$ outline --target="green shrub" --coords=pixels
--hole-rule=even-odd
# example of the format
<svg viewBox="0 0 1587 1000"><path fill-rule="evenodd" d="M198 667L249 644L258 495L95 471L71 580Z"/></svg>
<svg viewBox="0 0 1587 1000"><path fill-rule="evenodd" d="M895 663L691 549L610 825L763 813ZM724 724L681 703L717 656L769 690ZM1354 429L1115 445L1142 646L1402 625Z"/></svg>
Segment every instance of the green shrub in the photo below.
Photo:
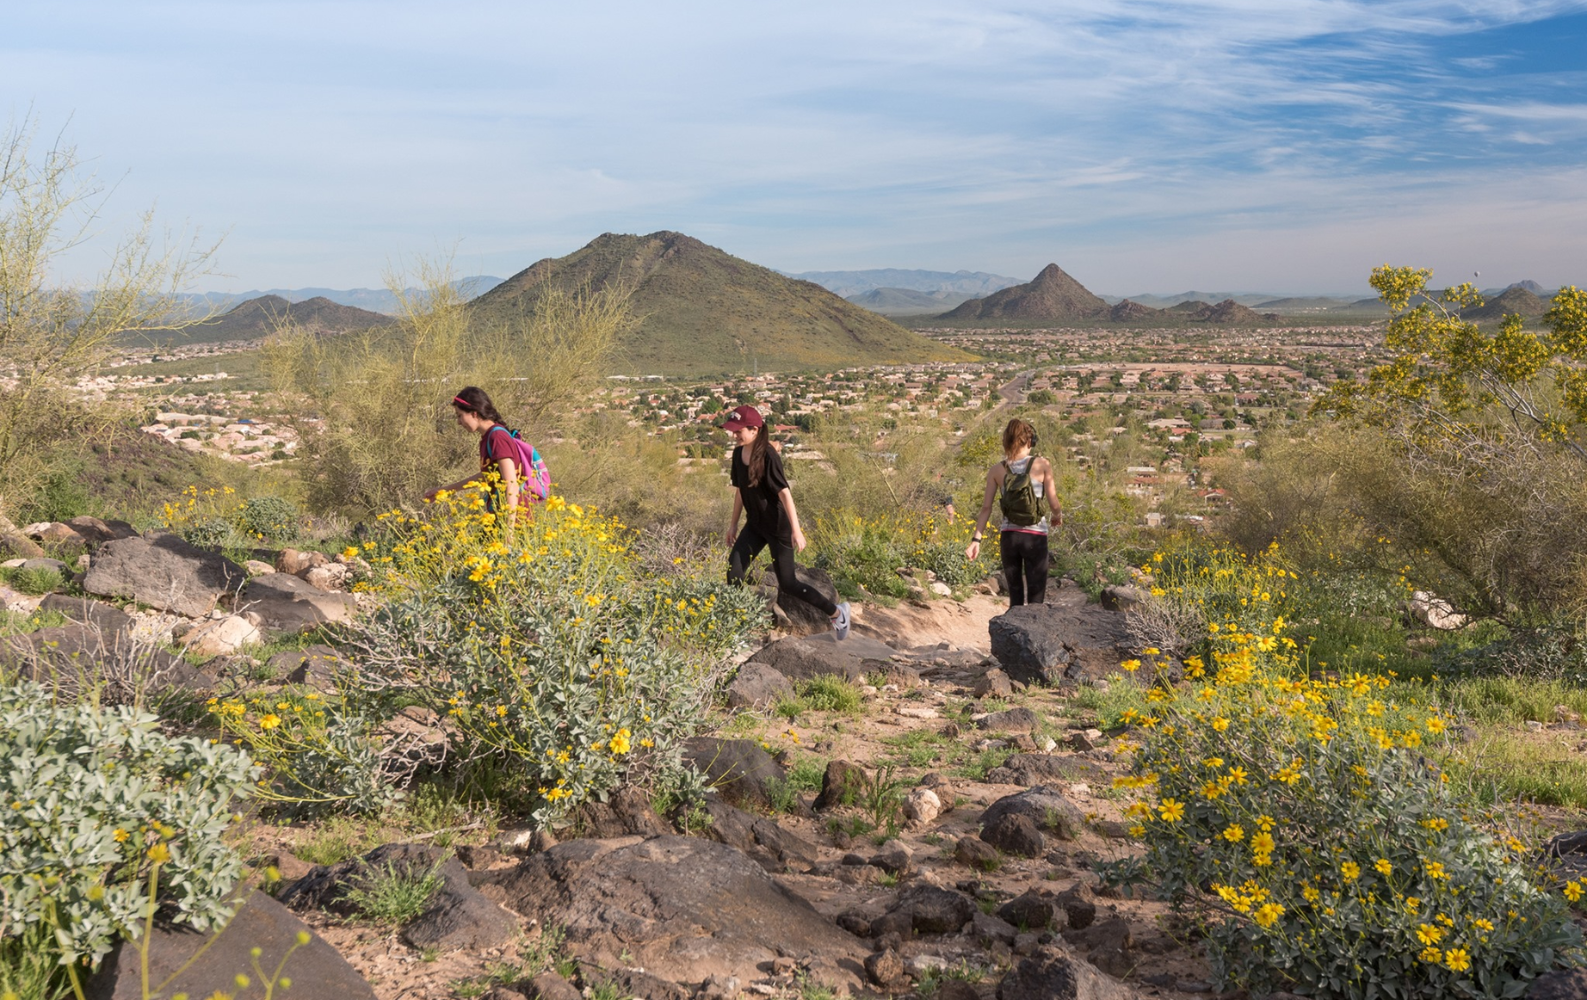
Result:
<svg viewBox="0 0 1587 1000"><path fill-rule="evenodd" d="M186 524L180 533L186 541L201 548L216 550L231 547L237 539L233 524L224 518L213 517Z"/></svg>
<svg viewBox="0 0 1587 1000"><path fill-rule="evenodd" d="M303 515L297 505L288 500L273 496L262 496L245 499L238 512L238 526L246 533L261 540L276 542L290 541L297 537L303 522Z"/></svg>
<svg viewBox="0 0 1587 1000"><path fill-rule="evenodd" d="M47 474L34 495L21 505L17 513L19 523L42 521L64 521L89 513L90 497L81 480L81 468L75 462L52 470Z"/></svg>
<svg viewBox="0 0 1587 1000"><path fill-rule="evenodd" d="M859 689L846 679L833 675L820 675L798 683L798 691L805 705L811 710L857 714L861 708L861 698Z"/></svg>
<svg viewBox="0 0 1587 1000"><path fill-rule="evenodd" d="M345 899L363 919L382 925L399 926L410 921L424 912L430 900L444 883L439 871L442 861L427 868L390 861L379 867L372 867L356 879L348 888Z"/></svg>
<svg viewBox="0 0 1587 1000"><path fill-rule="evenodd" d="M28 681L0 688L0 802L0 939L48 927L61 961L99 960L120 937L138 934L151 886L157 884L161 901L198 930L217 926L230 914L225 899L241 873L241 860L222 837L234 819L235 802L247 795L259 771L242 751L199 738L173 738L160 733L158 717L132 709L53 704L51 693Z"/></svg>
<svg viewBox="0 0 1587 1000"><path fill-rule="evenodd" d="M58 570L52 567L42 567L27 569L20 567L5 571L5 577L13 588L22 593L30 595L40 595L66 589L66 581Z"/></svg>

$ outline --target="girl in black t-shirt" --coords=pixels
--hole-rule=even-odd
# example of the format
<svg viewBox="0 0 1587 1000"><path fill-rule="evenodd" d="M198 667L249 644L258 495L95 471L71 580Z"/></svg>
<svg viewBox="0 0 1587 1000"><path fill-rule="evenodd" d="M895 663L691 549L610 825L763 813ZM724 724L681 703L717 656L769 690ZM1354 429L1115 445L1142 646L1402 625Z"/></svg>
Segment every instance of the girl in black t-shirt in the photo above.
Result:
<svg viewBox="0 0 1587 1000"><path fill-rule="evenodd" d="M795 552L805 548L806 542L778 451L769 444L762 416L755 407L745 405L734 409L724 426L737 446L733 451L730 480L734 489L733 512L723 540L730 547L728 581L742 582L753 559L769 545L780 594L791 594L830 615L837 639L847 638L850 622L848 603L835 604L815 589L799 581L795 573ZM742 533L737 529L741 512L746 520Z"/></svg>

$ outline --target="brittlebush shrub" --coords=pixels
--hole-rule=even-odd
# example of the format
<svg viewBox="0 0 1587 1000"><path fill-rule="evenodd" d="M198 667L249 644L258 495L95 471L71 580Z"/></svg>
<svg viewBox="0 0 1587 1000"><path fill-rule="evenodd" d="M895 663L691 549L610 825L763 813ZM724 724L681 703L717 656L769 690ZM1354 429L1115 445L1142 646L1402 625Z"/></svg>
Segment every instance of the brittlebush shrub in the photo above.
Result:
<svg viewBox="0 0 1587 1000"><path fill-rule="evenodd" d="M142 929L151 894L198 930L222 925L230 913L228 895L241 874L241 860L225 838L238 802L247 795L259 771L242 751L204 739L163 735L158 717L127 706L102 709L89 704L57 705L51 692L26 680L0 687L0 793L0 941L11 942L42 934L52 958L64 963L98 962L121 937L135 937ZM11 964L13 957L0 950L0 964Z"/></svg>
<svg viewBox="0 0 1587 1000"><path fill-rule="evenodd" d="M1358 675L1306 677L1284 611L1291 575L1273 550L1250 561L1230 552L1181 552L1152 562L1156 594L1197 605L1208 624L1185 663L1194 684L1179 693L1154 685L1143 711L1125 713L1139 731L1132 772L1117 783L1147 793L1129 809L1145 855L1113 869L1116 876L1145 873L1174 904L1202 915L1214 970L1221 980L1263 992L1286 987L1319 998L1511 997L1581 943L1560 896L1523 860L1523 844L1476 813L1425 754L1444 738L1447 721L1436 709L1389 696L1390 677ZM1125 668L1150 671L1159 661L1150 657ZM1580 883L1567 883L1564 895L1581 892Z"/></svg>
<svg viewBox="0 0 1587 1000"><path fill-rule="evenodd" d="M488 509L483 485L455 495L443 492L420 519L401 513L382 516L388 540L364 552L374 566L373 588L384 603L353 626L348 639L359 666L353 685L370 698L385 692L403 704L431 707L442 719L454 766L487 760L514 802L541 823L590 798L599 798L631 776L676 767L682 739L697 731L730 652L768 615L764 601L753 589L728 585L711 568L676 565L664 576L647 572L629 548L630 534L625 525L557 497L523 514L510 530Z"/></svg>

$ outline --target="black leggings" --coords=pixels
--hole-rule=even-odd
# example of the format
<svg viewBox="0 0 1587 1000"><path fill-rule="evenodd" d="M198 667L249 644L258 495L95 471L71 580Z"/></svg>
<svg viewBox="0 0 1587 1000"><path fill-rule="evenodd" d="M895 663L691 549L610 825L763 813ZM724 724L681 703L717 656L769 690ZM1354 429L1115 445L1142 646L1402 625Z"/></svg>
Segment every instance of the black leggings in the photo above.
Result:
<svg viewBox="0 0 1587 1000"><path fill-rule="evenodd" d="M798 580L795 571L795 551L790 540L776 538L768 540L753 528L746 526L740 533L729 555L728 581L732 583L742 583L750 565L758 554L769 544L780 595L793 595L830 616L836 614L836 606L817 590Z"/></svg>
<svg viewBox="0 0 1587 1000"><path fill-rule="evenodd" d="M1005 530L1000 533L1001 562L1010 597L1010 606L1043 603L1049 572L1049 547L1047 534Z"/></svg>

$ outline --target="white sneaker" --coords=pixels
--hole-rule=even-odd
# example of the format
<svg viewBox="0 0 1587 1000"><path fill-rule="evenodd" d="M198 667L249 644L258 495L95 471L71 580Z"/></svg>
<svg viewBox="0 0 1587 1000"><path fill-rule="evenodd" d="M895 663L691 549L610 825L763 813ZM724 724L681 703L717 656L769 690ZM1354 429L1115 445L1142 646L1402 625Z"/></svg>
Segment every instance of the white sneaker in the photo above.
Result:
<svg viewBox="0 0 1587 1000"><path fill-rule="evenodd" d="M835 635L838 640L843 640L847 638L850 630L850 605L846 602L837 604L837 612L832 618Z"/></svg>

